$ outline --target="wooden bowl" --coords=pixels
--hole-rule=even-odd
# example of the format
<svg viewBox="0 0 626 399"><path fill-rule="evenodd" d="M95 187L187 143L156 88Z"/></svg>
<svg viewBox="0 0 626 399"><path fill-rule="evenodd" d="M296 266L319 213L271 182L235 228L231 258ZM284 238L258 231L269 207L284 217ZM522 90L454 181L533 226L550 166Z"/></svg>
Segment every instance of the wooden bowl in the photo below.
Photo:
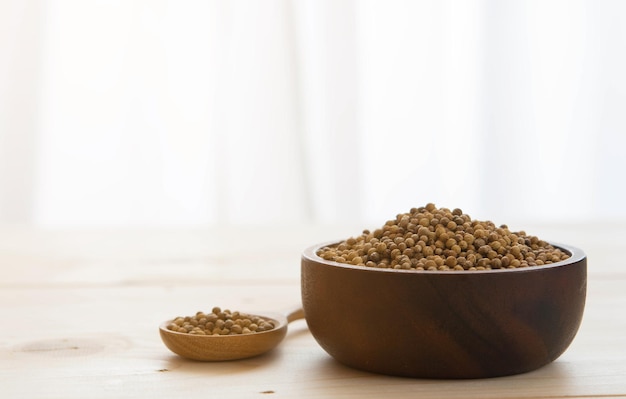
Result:
<svg viewBox="0 0 626 399"><path fill-rule="evenodd" d="M418 271L368 268L327 261L315 255L318 249L334 243L326 243L306 249L302 255L301 268L302 301L306 320L312 334L322 348L338 361L348 366L372 372L392 375L425 378L483 378L516 374L531 371L552 362L566 350L577 333L583 314L586 295L586 255L580 250L566 245L553 244L571 255L570 259L549 265L481 271Z"/></svg>

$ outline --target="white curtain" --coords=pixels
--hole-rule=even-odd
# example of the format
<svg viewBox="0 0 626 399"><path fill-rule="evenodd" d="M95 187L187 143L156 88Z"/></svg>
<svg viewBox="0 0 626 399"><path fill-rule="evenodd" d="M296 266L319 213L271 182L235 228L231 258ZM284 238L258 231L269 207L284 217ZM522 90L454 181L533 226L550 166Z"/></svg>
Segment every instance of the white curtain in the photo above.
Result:
<svg viewBox="0 0 626 399"><path fill-rule="evenodd" d="M624 173L626 169L626 1L449 1L154 1L6 0L0 3L0 223L26 224L49 228L75 226L193 226L238 224L347 223L376 224L426 202L461 208L473 216L510 224L520 221L572 222L626 220Z"/></svg>

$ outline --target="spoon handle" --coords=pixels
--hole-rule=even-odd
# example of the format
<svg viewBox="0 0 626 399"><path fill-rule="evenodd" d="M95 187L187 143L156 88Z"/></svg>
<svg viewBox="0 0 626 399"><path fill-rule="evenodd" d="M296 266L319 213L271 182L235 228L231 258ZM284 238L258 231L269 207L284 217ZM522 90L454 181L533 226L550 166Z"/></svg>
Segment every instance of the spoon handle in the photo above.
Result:
<svg viewBox="0 0 626 399"><path fill-rule="evenodd" d="M304 318L304 312L302 308L298 308L288 312L286 316L287 320L289 323Z"/></svg>

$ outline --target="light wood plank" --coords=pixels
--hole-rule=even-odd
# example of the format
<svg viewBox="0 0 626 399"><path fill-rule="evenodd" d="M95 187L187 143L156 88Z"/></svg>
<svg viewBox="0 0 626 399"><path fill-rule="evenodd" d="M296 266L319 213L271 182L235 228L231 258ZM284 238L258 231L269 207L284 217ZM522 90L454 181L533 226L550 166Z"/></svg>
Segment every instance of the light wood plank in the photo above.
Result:
<svg viewBox="0 0 626 399"><path fill-rule="evenodd" d="M288 235L280 228L261 235L259 230L220 232L211 231L111 232L41 232L0 230L0 321L0 386L3 397L75 398L176 397L183 395L204 396L309 398L450 397L455 398L626 397L626 276L618 259L625 229L590 227L583 229L545 227L544 232L566 238L562 241L584 248L590 257L588 301L583 324L571 347L554 363L530 373L496 379L456 381L421 380L374 375L345 367L332 360L317 344L301 320L291 324L286 340L277 350L257 358L227 363L203 363L184 360L170 353L160 341L157 326L163 320L216 306L254 312L288 309L300 301L299 256L302 248L336 233L343 237L346 230L303 227ZM251 242L249 246L237 245L242 237Z"/></svg>
<svg viewBox="0 0 626 399"><path fill-rule="evenodd" d="M517 376L485 380L451 381L416 380L375 375L347 368L335 362L314 342L303 321L293 323L286 339L280 348L265 356L236 362L218 363L202 363L184 360L170 353L160 341L156 327L160 321L175 315L188 314L215 304L233 304L232 308L248 310L278 309L299 299L299 288L291 284L270 286L266 285L157 287L35 288L4 289L0 295L0 313L5 321L0 349L0 374L7 397L132 397L136 396L171 397L187 392L250 397L265 391L274 391L274 397L357 397L374 398L392 394L396 397L564 397L626 395L626 336L626 324L621 314L626 299L622 293L623 281L597 280L590 286L590 297L584 323L575 341L566 353L554 363L539 370Z"/></svg>

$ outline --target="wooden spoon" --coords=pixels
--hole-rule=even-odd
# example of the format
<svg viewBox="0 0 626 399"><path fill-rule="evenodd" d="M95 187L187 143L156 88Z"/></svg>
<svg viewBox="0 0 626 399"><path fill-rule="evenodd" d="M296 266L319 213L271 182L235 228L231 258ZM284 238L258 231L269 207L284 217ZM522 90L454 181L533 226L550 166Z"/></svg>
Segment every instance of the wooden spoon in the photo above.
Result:
<svg viewBox="0 0 626 399"><path fill-rule="evenodd" d="M164 321L159 327L160 336L165 345L173 352L184 358L203 361L220 361L242 359L260 355L272 349L280 343L286 335L288 323L305 317L302 308L290 312L286 315L278 314L258 315L263 318L272 320L275 326L273 329L261 332L232 335L196 335L171 331L166 328L173 320Z"/></svg>

